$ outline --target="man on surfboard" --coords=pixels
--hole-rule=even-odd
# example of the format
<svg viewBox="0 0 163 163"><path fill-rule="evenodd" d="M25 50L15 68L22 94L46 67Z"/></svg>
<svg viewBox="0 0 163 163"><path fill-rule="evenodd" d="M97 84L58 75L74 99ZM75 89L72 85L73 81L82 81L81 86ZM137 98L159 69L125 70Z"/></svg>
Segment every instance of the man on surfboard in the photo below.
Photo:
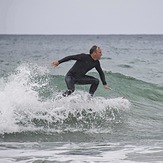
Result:
<svg viewBox="0 0 163 163"><path fill-rule="evenodd" d="M52 66L56 67L57 66L62 63L65 62L72 60L76 60L75 64L73 66L68 72L66 75L65 79L67 86L68 90L65 90L67 91L63 93L63 96L67 96L74 92L75 88L75 84L79 84L82 85L87 84L91 84L89 91L90 95L93 96L99 84L99 80L96 78L85 74L88 72L88 71L94 68L96 69L99 74L101 80L103 84L103 87L107 89L112 90L107 84L105 80L105 76L100 65L100 63L99 61L102 55L102 53L101 48L95 45L93 46L92 46L90 50L90 54L86 54L82 53L83 54L72 55L62 58L61 60L52 62Z"/></svg>

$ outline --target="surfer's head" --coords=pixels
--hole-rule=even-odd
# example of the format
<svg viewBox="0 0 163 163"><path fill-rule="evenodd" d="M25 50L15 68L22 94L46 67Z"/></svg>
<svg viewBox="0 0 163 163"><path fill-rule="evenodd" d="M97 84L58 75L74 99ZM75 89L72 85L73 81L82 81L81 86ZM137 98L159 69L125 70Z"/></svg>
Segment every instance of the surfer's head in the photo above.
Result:
<svg viewBox="0 0 163 163"><path fill-rule="evenodd" d="M94 60L99 60L101 58L102 54L101 48L95 45L93 46L92 46L90 50L90 54Z"/></svg>

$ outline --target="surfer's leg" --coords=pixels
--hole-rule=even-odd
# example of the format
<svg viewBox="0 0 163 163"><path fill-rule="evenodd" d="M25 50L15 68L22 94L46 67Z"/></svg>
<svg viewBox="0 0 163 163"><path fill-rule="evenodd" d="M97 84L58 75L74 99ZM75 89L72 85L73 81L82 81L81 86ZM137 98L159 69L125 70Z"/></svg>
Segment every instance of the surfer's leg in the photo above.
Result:
<svg viewBox="0 0 163 163"><path fill-rule="evenodd" d="M74 83L78 84L82 84L80 85L87 84L91 84L89 91L89 92L92 97L95 92L99 84L99 80L98 79L91 76L85 75L85 76L77 80L75 80L76 82Z"/></svg>
<svg viewBox="0 0 163 163"><path fill-rule="evenodd" d="M74 78L72 76L67 75L66 74L65 81L67 85L68 90L65 90L67 91L62 94L64 97L65 97L69 95L73 92L74 92L75 88L74 84L75 86L75 83Z"/></svg>
<svg viewBox="0 0 163 163"><path fill-rule="evenodd" d="M94 95L95 91L96 91L99 84L99 80L96 78L95 78L91 80L91 85L89 91L89 92L91 95L92 97Z"/></svg>

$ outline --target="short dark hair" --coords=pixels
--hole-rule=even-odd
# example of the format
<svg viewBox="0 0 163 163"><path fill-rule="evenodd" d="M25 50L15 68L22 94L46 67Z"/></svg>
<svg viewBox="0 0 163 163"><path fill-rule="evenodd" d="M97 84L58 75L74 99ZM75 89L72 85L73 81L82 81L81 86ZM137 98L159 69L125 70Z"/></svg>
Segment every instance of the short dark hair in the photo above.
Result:
<svg viewBox="0 0 163 163"><path fill-rule="evenodd" d="M89 52L91 53L89 54L91 54L96 51L99 47L95 45L93 46L92 46Z"/></svg>

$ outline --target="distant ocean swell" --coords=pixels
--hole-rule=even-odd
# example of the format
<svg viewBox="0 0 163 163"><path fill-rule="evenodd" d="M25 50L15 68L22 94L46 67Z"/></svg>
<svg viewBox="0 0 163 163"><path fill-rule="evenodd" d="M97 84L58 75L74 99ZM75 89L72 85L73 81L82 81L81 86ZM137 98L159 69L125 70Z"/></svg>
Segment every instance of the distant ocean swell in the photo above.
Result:
<svg viewBox="0 0 163 163"><path fill-rule="evenodd" d="M141 81L128 76L109 72L105 72L107 81L112 85L114 91L108 93L107 91L99 87L97 93L93 99L89 99L87 91L82 88L76 91L73 95L66 98L60 98L62 92L66 89L63 76L56 75L51 75L46 67L41 67L35 64L24 63L22 64L9 74L0 78L0 138L3 139L9 138L8 140L13 139L15 136L17 140L22 135L30 136L30 140L37 135L42 135L42 140L45 135L51 137L51 135L68 133L69 134L76 132L83 133L109 134L115 129L114 126L119 127L124 124L123 128L127 124L133 127L138 126L134 122L135 118L142 124L146 119L149 120L150 116L156 114L153 118L156 118L156 121L162 121L162 111L160 111L158 116L156 112L163 106L162 102L163 94L163 88L159 86ZM137 108L137 111L130 113L131 108L133 107ZM150 107L148 114L144 111ZM129 113L130 122L126 118ZM123 100L120 96L124 96L127 98ZM146 114L143 120L140 117ZM94 72L92 75L96 75ZM143 106L141 102L141 101L143 101ZM138 112L142 109L140 113Z"/></svg>

